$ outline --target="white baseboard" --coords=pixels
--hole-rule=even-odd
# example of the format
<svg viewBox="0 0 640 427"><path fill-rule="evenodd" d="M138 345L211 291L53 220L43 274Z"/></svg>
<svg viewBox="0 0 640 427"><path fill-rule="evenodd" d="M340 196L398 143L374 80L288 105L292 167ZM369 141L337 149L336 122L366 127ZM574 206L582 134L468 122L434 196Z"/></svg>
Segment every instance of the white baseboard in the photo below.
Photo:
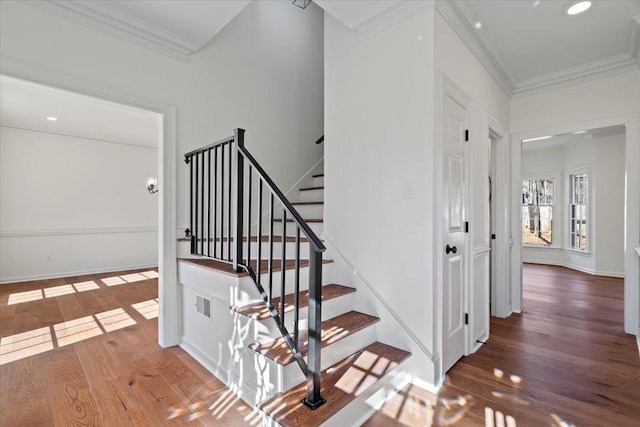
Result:
<svg viewBox="0 0 640 427"><path fill-rule="evenodd" d="M595 270L571 264L567 263L553 261L539 260L523 259L523 263L535 264L540 265L547 265L558 266L567 268L589 274L597 276L624 278L624 273Z"/></svg>
<svg viewBox="0 0 640 427"><path fill-rule="evenodd" d="M636 334L636 338L638 347L639 355L640 357L640 328L639 328Z"/></svg>
<svg viewBox="0 0 640 427"><path fill-rule="evenodd" d="M63 278L67 277L85 275L105 273L148 268L157 268L158 266L157 262L149 263L119 266L115 266L107 268L103 268L83 270L77 270L37 275L33 275L13 277L4 278L0 279L0 285L8 284L12 283L39 280L59 278Z"/></svg>

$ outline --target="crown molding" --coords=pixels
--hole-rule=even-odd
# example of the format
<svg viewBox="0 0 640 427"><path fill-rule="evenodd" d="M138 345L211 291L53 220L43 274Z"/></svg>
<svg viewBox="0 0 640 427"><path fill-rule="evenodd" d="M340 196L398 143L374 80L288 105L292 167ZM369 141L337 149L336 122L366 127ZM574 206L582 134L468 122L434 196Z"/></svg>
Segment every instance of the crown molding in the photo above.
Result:
<svg viewBox="0 0 640 427"><path fill-rule="evenodd" d="M348 28L356 33L358 40L365 40L373 37L414 16L434 6L436 0L412 0L408 1L396 0L387 0L368 10L363 14L345 23Z"/></svg>
<svg viewBox="0 0 640 427"><path fill-rule="evenodd" d="M639 51L640 47L640 15L633 17L633 22L629 39L627 53L613 56L605 59L518 82L512 75L498 54L489 38L483 33L476 31L473 26L474 18L469 8L460 0L438 0L435 7L469 49L508 96L516 98L573 85L631 71L640 67Z"/></svg>
<svg viewBox="0 0 640 427"><path fill-rule="evenodd" d="M628 54L624 53L600 60L548 74L540 76L520 82L513 91L514 98L519 98L524 96L556 89L582 83L631 71L638 68L638 60Z"/></svg>
<svg viewBox="0 0 640 427"><path fill-rule="evenodd" d="M26 2L27 4L58 15L94 29L184 62L190 62L190 55L198 51L199 47L196 43L189 41L133 18L126 16L96 2L72 0L39 0Z"/></svg>
<svg viewBox="0 0 640 427"><path fill-rule="evenodd" d="M512 92L516 85L515 80L507 70L496 51L489 40L483 35L476 31L472 24L471 13L465 5L459 0L452 1L446 0L436 1L436 9L472 53L484 67L491 76L508 97L512 97Z"/></svg>

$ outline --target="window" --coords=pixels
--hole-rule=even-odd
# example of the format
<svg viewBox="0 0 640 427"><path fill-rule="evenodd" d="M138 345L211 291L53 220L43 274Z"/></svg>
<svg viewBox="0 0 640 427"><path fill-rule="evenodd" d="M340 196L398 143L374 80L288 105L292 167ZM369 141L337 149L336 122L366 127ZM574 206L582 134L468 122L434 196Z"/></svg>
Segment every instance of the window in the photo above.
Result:
<svg viewBox="0 0 640 427"><path fill-rule="evenodd" d="M522 242L527 245L546 246L551 246L552 242L553 214L554 190L554 180L550 178L537 178L533 179L522 180Z"/></svg>
<svg viewBox="0 0 640 427"><path fill-rule="evenodd" d="M587 226L588 178L586 174L571 174L569 178L569 247L576 250L587 251L587 239L588 235Z"/></svg>

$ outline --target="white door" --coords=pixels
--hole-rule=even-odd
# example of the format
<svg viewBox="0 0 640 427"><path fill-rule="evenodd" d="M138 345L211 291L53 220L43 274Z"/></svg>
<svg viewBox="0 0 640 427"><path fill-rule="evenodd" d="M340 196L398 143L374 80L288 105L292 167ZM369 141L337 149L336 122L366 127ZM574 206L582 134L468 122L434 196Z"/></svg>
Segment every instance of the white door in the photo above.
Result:
<svg viewBox="0 0 640 427"><path fill-rule="evenodd" d="M444 97L443 150L443 161L444 216L443 279L443 301L444 333L443 364L444 372L450 369L465 353L465 239L465 146L466 117L465 109L446 93Z"/></svg>

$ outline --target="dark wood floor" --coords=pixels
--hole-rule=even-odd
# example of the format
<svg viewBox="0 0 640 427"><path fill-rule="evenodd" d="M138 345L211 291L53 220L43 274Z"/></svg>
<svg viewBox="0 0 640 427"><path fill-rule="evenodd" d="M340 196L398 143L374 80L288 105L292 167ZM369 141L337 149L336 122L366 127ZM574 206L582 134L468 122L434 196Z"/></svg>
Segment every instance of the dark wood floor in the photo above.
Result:
<svg viewBox="0 0 640 427"><path fill-rule="evenodd" d="M240 426L261 424L261 418L205 369L178 347L163 349L157 345L157 282L155 270L133 271L21 283L0 286L0 426L109 426L214 425Z"/></svg>
<svg viewBox="0 0 640 427"><path fill-rule="evenodd" d="M623 280L595 276L560 267L524 264L523 313L504 319L491 318L491 338L478 352L462 359L447 373L445 383L436 400L413 392L405 396L371 420L366 426L413 425L402 421L420 419L425 426L431 419L435 425L478 426L640 426L640 361L635 337L623 333Z"/></svg>
<svg viewBox="0 0 640 427"><path fill-rule="evenodd" d="M137 425L197 425L258 426L261 418L180 348L161 349L158 345L154 302L157 297L157 281L149 271L134 271L0 286L0 426ZM462 359L448 372L444 387L436 398L409 386L367 422L367 426L415 426L434 425L477 426L640 426L640 363L635 338L623 333L623 285L620 279L597 277L558 267L524 265L524 313L505 319L491 318L491 338L478 352Z"/></svg>

